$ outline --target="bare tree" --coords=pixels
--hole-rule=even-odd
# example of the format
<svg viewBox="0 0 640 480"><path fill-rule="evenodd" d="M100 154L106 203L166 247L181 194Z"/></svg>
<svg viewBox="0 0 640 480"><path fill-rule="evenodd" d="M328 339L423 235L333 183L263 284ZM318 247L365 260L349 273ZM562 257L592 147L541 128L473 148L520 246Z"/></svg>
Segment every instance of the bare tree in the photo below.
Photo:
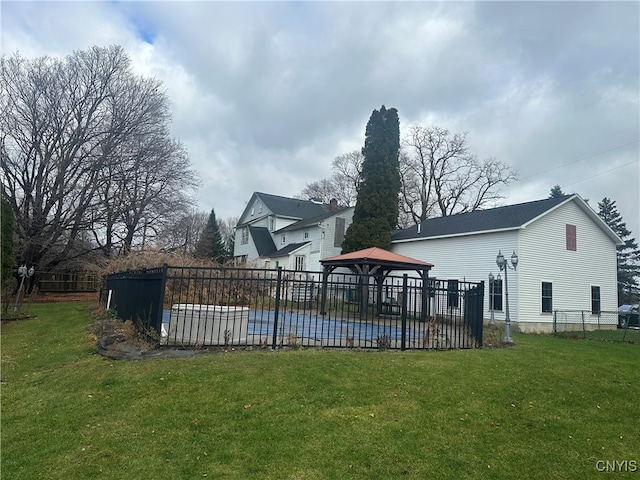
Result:
<svg viewBox="0 0 640 480"><path fill-rule="evenodd" d="M233 255L235 236L235 229L237 224L239 220L239 216L235 216L233 217L229 217L225 219L218 219L218 224L223 243L228 253L229 257L232 257Z"/></svg>
<svg viewBox="0 0 640 480"><path fill-rule="evenodd" d="M45 57L29 60L16 55L9 58L2 57L0 75L0 106L4 114L0 117L0 161L3 186L16 217L17 260L44 270L64 261L83 244L85 250L92 248L86 244L86 232L95 231L94 238L103 240L100 248L110 244L117 232L108 230L122 221L125 210L120 208L125 200L141 194L140 190L134 192L123 190L122 180L140 172L129 167L131 159L154 148L154 155L144 155L147 170L155 174L172 164L165 159L179 160L181 167L172 169L174 173L190 171L185 153L167 141L168 101L159 82L134 76L131 72L129 58L119 46L75 52L64 59ZM125 225L132 230L145 233L156 228L158 217L154 209L162 199L156 196L134 203L144 204L147 210ZM166 184L166 176L153 178L153 185ZM104 208L119 199L112 210ZM127 243L129 231L120 239ZM163 145L170 149L160 153ZM154 144L157 139L165 143Z"/></svg>
<svg viewBox="0 0 640 480"><path fill-rule="evenodd" d="M208 215L205 211L193 210L182 216L176 221L166 225L159 233L156 242L157 246L164 251L177 252L187 255L193 255L198 240L207 223Z"/></svg>
<svg viewBox="0 0 640 480"><path fill-rule="evenodd" d="M131 150L133 154L124 165L125 169L119 188L121 193L118 223L119 230L114 231L126 255L135 245L143 248L149 242L153 242L159 231L176 222L192 209L192 198L190 194L198 184L198 180L190 169L183 168L188 164L186 152L181 144L165 136L160 137L150 136Z"/></svg>
<svg viewBox="0 0 640 480"><path fill-rule="evenodd" d="M332 174L330 178L324 179L307 184L300 196L307 199L317 199L323 201L323 203L329 203L331 199L336 199L340 205L347 206L354 206L356 201L358 188L360 184L362 163L364 158L361 151L357 150L344 154L340 155L333 160L332 165Z"/></svg>
<svg viewBox="0 0 640 480"><path fill-rule="evenodd" d="M452 134L446 129L414 125L404 139L403 152L400 158L402 183L401 198L401 207L406 221L410 218L416 223L430 217L445 216L473 211L488 206L492 206L502 197L499 192L499 186L508 184L518 178L508 165L493 158L481 160L469 152L466 140L466 134Z"/></svg>

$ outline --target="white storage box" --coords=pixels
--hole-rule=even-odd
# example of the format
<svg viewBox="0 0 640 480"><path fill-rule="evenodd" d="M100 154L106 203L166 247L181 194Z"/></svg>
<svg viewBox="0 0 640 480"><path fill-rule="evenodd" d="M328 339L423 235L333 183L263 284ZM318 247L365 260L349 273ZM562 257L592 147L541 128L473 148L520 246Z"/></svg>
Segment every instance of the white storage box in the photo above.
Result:
<svg viewBox="0 0 640 480"><path fill-rule="evenodd" d="M191 304L176 304L172 306L167 341L168 345L196 345L200 346L211 345L238 345L246 342L247 335L249 311L249 307Z"/></svg>

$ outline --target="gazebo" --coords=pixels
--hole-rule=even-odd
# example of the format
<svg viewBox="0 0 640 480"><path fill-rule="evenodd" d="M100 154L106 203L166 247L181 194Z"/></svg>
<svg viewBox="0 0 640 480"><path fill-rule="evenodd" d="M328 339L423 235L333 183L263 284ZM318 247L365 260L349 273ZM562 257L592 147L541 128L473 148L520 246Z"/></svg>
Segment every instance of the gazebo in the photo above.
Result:
<svg viewBox="0 0 640 480"><path fill-rule="evenodd" d="M368 299L368 278L373 275L376 285L377 313L381 313L382 301L382 287L385 279L393 271L417 271L422 280L423 295L422 293L423 314L428 311L427 305L428 297L427 293L428 283L428 274L433 264L398 254L376 247L361 250L321 260L319 261L323 266L322 293L321 302L321 314L326 315L325 308L326 304L328 279L330 274L339 267L347 268L361 275L362 280L367 279L361 283L362 293L360 297L360 309L361 313L366 310Z"/></svg>

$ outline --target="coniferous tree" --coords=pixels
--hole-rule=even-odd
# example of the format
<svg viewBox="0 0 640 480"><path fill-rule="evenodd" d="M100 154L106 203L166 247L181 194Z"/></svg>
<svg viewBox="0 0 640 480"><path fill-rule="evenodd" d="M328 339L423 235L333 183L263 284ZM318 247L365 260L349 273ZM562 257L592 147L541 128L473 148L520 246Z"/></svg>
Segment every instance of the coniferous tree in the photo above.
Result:
<svg viewBox="0 0 640 480"><path fill-rule="evenodd" d="M347 230L342 246L342 252L346 253L370 247L390 248L391 240L391 230L397 226L399 210L398 205L401 185L398 159L400 146L398 113L395 108L386 109L383 104L380 110L373 110L366 128L365 142L362 152L364 159L362 166L361 179L352 223Z"/></svg>
<svg viewBox="0 0 640 480"><path fill-rule="evenodd" d="M637 301L640 296L640 291L638 280L640 277L640 250L635 239L631 237L631 232L627 229L626 224L619 213L615 202L605 197L599 204L599 215L616 234L623 240L624 244L617 246L618 288L618 298L619 304Z"/></svg>
<svg viewBox="0 0 640 480"><path fill-rule="evenodd" d="M566 195L563 191L560 185L556 184L551 188L549 198L558 198L563 196Z"/></svg>
<svg viewBox="0 0 640 480"><path fill-rule="evenodd" d="M196 258L211 259L219 263L224 263L227 259L227 254L220 232L214 209L211 210L207 224L200 237L196 245L194 255Z"/></svg>

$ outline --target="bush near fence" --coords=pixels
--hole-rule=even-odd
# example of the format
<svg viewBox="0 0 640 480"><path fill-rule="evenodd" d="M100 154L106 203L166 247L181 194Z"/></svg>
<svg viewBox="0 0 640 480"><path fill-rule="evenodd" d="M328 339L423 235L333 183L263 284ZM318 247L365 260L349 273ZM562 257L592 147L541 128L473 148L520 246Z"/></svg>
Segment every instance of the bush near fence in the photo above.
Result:
<svg viewBox="0 0 640 480"><path fill-rule="evenodd" d="M425 285L418 279L403 277L387 277L383 285L362 284L364 278L354 274L331 274L324 297L320 273L262 269L228 268L174 267L166 266L156 269L122 272L106 276L104 297L123 319L131 319L156 330L167 344L190 346L220 345L224 338L224 346L268 346L274 348L304 346L379 348L474 348L482 345L482 316L484 283L456 282L454 292L449 282L432 279ZM248 315L250 328L238 328L237 323ZM246 337L234 338L232 332L247 332ZM213 305L220 306L217 310L207 307ZM363 294L367 302L360 301Z"/></svg>

